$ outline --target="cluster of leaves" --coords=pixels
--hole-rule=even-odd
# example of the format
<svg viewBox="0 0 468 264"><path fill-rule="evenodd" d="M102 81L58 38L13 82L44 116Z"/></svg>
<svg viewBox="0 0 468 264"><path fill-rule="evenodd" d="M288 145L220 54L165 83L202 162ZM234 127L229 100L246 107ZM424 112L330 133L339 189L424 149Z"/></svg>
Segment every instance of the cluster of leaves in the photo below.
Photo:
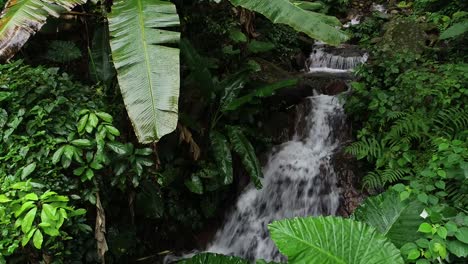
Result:
<svg viewBox="0 0 468 264"><path fill-rule="evenodd" d="M410 201L419 205L411 210L418 212L412 226L405 226L403 221L395 224L395 228L408 230L399 232L405 243L396 243L408 263L434 263L442 261L451 263L466 260L468 253L466 213L468 181L468 114L466 105L468 92L468 67L458 59L454 62L437 62L430 57L434 54L390 54L375 51L372 63L357 70L360 81L353 84L353 94L347 102L346 107L358 123L362 124L356 132L357 140L348 147L347 151L360 159L366 159L368 173L363 179L363 187L372 192L384 190L389 186L398 193L399 201ZM381 202L375 209L385 205Z"/></svg>
<svg viewBox="0 0 468 264"><path fill-rule="evenodd" d="M2 212L2 239L0 245L3 257L28 249L30 239L34 248L41 249L52 257L62 259L73 251L70 247L71 234L77 235L79 239L86 239L91 228L85 224L84 209L74 209L74 205L89 207L97 203L97 193L103 176L112 176L105 180L123 189L129 186L136 187L143 178L143 171L154 163L146 157L152 153L151 149L137 149L130 143L122 144L116 139L121 133L113 125L112 115L102 111L104 98L96 93L94 88L81 85L72 81L66 74L59 74L58 69L26 66L18 61L0 66L0 139L2 143L0 149L1 208Z"/></svg>
<svg viewBox="0 0 468 264"><path fill-rule="evenodd" d="M449 251L457 255L466 255L466 241L468 233L468 216L464 213L460 213L445 225L429 225L419 213L424 210L425 204L418 200L400 199L401 194L394 190L390 190L385 193L368 199L358 207L350 219L346 219L338 217L320 217L298 218L275 221L269 225L271 237L277 246L280 252L288 258L288 263L363 263L398 263L413 262L421 256L425 255L426 259L420 259L415 263L430 263L427 259L447 258L447 246ZM243 259L207 253L203 253L178 263L251 263ZM267 263L258 259L256 263ZM438 217L431 212L431 218ZM331 229L334 235L329 235Z"/></svg>

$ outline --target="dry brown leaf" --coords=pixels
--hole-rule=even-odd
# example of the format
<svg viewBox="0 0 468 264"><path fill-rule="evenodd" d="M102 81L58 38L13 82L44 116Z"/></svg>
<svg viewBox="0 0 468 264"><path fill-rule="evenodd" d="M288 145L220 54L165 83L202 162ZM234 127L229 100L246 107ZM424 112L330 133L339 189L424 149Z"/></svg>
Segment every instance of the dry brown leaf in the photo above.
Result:
<svg viewBox="0 0 468 264"><path fill-rule="evenodd" d="M250 11L243 8L241 8L240 13L240 22L243 26L246 33L253 38L260 36L260 34L256 32L255 31L254 25L255 19L255 13Z"/></svg>
<svg viewBox="0 0 468 264"><path fill-rule="evenodd" d="M104 209L102 206L100 199L99 193L97 193L96 196L96 206L97 212L96 216L95 237L95 238L97 242L97 250L98 256L103 264L104 262L105 264L105 257L104 259L105 254L108 250L108 247L105 236L106 230L106 222Z"/></svg>
<svg viewBox="0 0 468 264"><path fill-rule="evenodd" d="M192 134L188 129L188 128L184 126L179 123L177 127L179 130L179 143L184 142L188 143L190 146L190 151L192 154L192 158L197 161L199 157L201 152L199 147L197 143L193 140Z"/></svg>
<svg viewBox="0 0 468 264"><path fill-rule="evenodd" d="M33 1L27 0L9 0L6 4L4 9L0 15L0 61L5 61L13 57L15 53L19 51L29 38L37 32L46 22L48 16L59 17L60 13L70 10L77 5L84 4L87 0L67 0L53 1L37 0Z"/></svg>

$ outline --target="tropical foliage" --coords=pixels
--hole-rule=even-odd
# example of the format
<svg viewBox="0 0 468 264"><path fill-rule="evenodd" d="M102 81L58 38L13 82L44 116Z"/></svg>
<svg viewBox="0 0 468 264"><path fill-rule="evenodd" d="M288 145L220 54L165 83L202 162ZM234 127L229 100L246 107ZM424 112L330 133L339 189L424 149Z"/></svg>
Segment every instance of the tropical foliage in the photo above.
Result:
<svg viewBox="0 0 468 264"><path fill-rule="evenodd" d="M291 126L290 110L303 96L294 87L302 87L301 75L315 39L335 46L347 40L369 51L370 61L356 70L351 94L346 97L346 108L356 139L346 147L347 156L353 156L362 195L368 196L348 219L336 216L283 219L269 224L270 236L288 263L465 263L468 256L468 140L467 2L459 0L361 1L335 0L312 1L264 0L90 0L0 0L3 9L0 19L0 143L0 263L161 263L165 255L205 246L242 189L248 185L262 188L261 155L288 138L287 126ZM417 50L387 50L388 31L394 21L403 21L419 27L423 37ZM179 263L251 263L243 258L202 252ZM343 31L338 28L357 12L362 22ZM373 12L369 2L384 4L388 12Z"/></svg>
<svg viewBox="0 0 468 264"><path fill-rule="evenodd" d="M110 40L113 61L116 69L119 83L128 114L140 143L156 142L163 136L175 130L177 124L179 85L179 68L178 49L168 46L168 44L178 44L180 34L168 28L179 26L179 20L175 5L167 1L158 1L144 0L126 1L122 0L113 2L112 11L108 16ZM26 0L22 1L10 1L3 12L0 24L1 47L0 54L0 60L8 60L24 45L28 38L42 27L49 15L58 17L60 13L69 10L75 6L87 2L80 0L69 0L57 1L53 4L40 0ZM248 5L249 1L231 1L232 3L263 14L273 21L289 25L296 29L303 31L312 37L333 44L338 44L347 39L346 35L332 26L339 25L338 19L302 9L285 0L270 3L266 1L261 5ZM311 23L303 23L303 19L307 19Z"/></svg>

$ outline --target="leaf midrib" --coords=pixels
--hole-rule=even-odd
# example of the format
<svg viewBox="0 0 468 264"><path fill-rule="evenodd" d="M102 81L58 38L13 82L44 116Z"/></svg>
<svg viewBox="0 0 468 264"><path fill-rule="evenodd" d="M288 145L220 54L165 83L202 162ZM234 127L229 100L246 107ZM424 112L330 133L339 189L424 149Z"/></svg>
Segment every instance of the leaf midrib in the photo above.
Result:
<svg viewBox="0 0 468 264"><path fill-rule="evenodd" d="M323 254L330 257L331 258L338 262L336 263L346 264L346 263L343 259L336 257L338 256L332 255L329 251L323 250L323 249L308 242L306 240L300 239L296 236L294 236L288 233L283 231L278 231L281 233L293 239L303 243L304 244L311 247ZM277 230L279 230L278 228Z"/></svg>
<svg viewBox="0 0 468 264"><path fill-rule="evenodd" d="M144 55L145 62L146 66L145 69L148 81L149 90L150 98L151 98L152 114L153 117L152 120L156 120L156 114L155 103L154 105L155 100L152 91L153 91L153 87L152 85L150 68L149 57L146 38L144 21L143 16L143 9L141 0L135 0L137 1L138 11L138 17L141 34L141 39L143 43ZM155 128L154 131L155 134L157 138L158 136L158 132Z"/></svg>
<svg viewBox="0 0 468 264"><path fill-rule="evenodd" d="M401 210L397 210L397 214L393 218L389 218L391 219L391 223L388 225L383 234L384 235L386 236L391 229L392 229L393 225L397 222L400 217L402 213L409 205L410 204L404 205L406 206L401 207Z"/></svg>

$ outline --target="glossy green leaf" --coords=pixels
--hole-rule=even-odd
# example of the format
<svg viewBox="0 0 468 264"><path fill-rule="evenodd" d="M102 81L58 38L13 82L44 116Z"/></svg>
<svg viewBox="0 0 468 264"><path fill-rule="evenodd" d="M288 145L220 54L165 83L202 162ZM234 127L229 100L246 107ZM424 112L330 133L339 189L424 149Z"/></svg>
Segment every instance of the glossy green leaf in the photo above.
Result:
<svg viewBox="0 0 468 264"><path fill-rule="evenodd" d="M94 113L90 113L89 116L87 124L87 126L89 126L93 128L96 128L99 122L99 120L96 114Z"/></svg>
<svg viewBox="0 0 468 264"><path fill-rule="evenodd" d="M43 241L43 237L42 233L38 228L34 234L33 239L33 243L34 247L38 248L36 249L41 249Z"/></svg>
<svg viewBox="0 0 468 264"><path fill-rule="evenodd" d="M21 179L23 180L27 178L33 171L34 173L34 171L36 167L36 163L34 162L30 164L23 168L21 175Z"/></svg>
<svg viewBox="0 0 468 264"><path fill-rule="evenodd" d="M46 216L48 218L55 221L56 220L58 219L57 214L56 216L57 208L52 206L52 205L45 203L44 205L43 203L41 214L41 216L43 212Z"/></svg>
<svg viewBox="0 0 468 264"><path fill-rule="evenodd" d="M96 112L96 116L100 119L104 121L104 122L111 123L113 122L113 119L111 115L105 112Z"/></svg>
<svg viewBox="0 0 468 264"><path fill-rule="evenodd" d="M84 4L86 0L57 0L53 1L39 0L15 0L13 1L8 1L0 19L0 61L4 61L10 59L26 43L29 38L33 35L45 24L48 16L59 17L62 12L70 11L70 10L77 5Z"/></svg>
<svg viewBox="0 0 468 264"><path fill-rule="evenodd" d="M468 21L462 21L464 22L456 23L454 24L441 33L440 37L438 37L442 40L443 40L460 36L465 33L468 32Z"/></svg>
<svg viewBox="0 0 468 264"><path fill-rule="evenodd" d="M399 251L390 241L372 227L360 222L355 221L338 217L321 217L298 218L276 221L269 225L270 234L282 254L288 257L289 263L350 264L359 263L402 264L404 263Z"/></svg>
<svg viewBox="0 0 468 264"><path fill-rule="evenodd" d="M190 179L186 180L185 183L186 187L192 192L198 194L203 194L203 184L201 180L198 176L192 175Z"/></svg>
<svg viewBox="0 0 468 264"><path fill-rule="evenodd" d="M22 221L21 228L21 229L24 234L26 234L31 230L33 222L36 216L37 211L37 207L33 207L30 211L27 212Z"/></svg>
<svg viewBox="0 0 468 264"><path fill-rule="evenodd" d="M447 241L447 247L450 252L458 257L463 258L464 258L468 257L468 244L460 242L461 241Z"/></svg>
<svg viewBox="0 0 468 264"><path fill-rule="evenodd" d="M11 201L11 199L9 199L6 195L2 194L0 194L0 203L6 203Z"/></svg>
<svg viewBox="0 0 468 264"><path fill-rule="evenodd" d="M120 133L118 129L112 126L108 125L106 125L105 128L109 133L115 136L120 136Z"/></svg>
<svg viewBox="0 0 468 264"><path fill-rule="evenodd" d="M128 149L124 144L117 142L109 142L105 145L107 145L107 147L117 154L122 155L130 154L129 152L128 154Z"/></svg>
<svg viewBox="0 0 468 264"><path fill-rule="evenodd" d="M209 253L202 253L196 255L191 258L182 260L177 262L177 263L182 264L249 264L250 262L241 258L233 256L227 256L219 254Z"/></svg>
<svg viewBox="0 0 468 264"><path fill-rule="evenodd" d="M149 0L115 0L109 18L109 25L111 40L112 55L121 91L127 111L133 125L135 133L141 143L149 143L157 141L163 136L175 130L178 118L179 76L179 49L168 46L178 43L180 38L180 33L172 31L168 28L179 26L179 20L175 5L170 2Z"/></svg>
<svg viewBox="0 0 468 264"><path fill-rule="evenodd" d="M269 0L258 0L254 1L250 0L229 0L233 5L238 6L260 13L269 19L274 23L287 24L296 30L306 34L312 38L317 39L330 44L336 45L341 43L348 39L348 36L343 32L335 28L335 26L340 24L338 19L302 9L289 1L290 0L277 0L273 1Z"/></svg>
<svg viewBox="0 0 468 264"><path fill-rule="evenodd" d="M57 164L60 160L60 158L61 158L65 148L65 146L60 147L53 155L52 158L52 162L53 164Z"/></svg>
<svg viewBox="0 0 468 264"><path fill-rule="evenodd" d="M27 210L28 210L34 207L35 205L33 201L28 201L24 203L23 203L19 209L15 211L14 215L16 216L14 217L18 217L19 216Z"/></svg>
<svg viewBox="0 0 468 264"><path fill-rule="evenodd" d="M431 233L432 231L432 226L428 223L422 223L418 228L418 232L427 233Z"/></svg>
<svg viewBox="0 0 468 264"><path fill-rule="evenodd" d="M236 98L237 98L240 92L244 87L248 80L248 76L251 70L242 70L228 77L220 83L218 89L222 91L222 95L220 101L220 107L221 111L225 111L226 107Z"/></svg>
<svg viewBox="0 0 468 264"><path fill-rule="evenodd" d="M354 213L354 216L356 220L363 222L375 228L379 232L391 240L396 246L400 247L406 243L414 241L422 235L417 232L419 226L424 220L420 215L424 209L424 205L417 200L409 201L401 201L398 196L398 193L392 191L388 191L380 195L371 197L366 199L365 202L358 207Z"/></svg>
<svg viewBox="0 0 468 264"><path fill-rule="evenodd" d="M93 143L88 139L76 139L70 142L70 143L75 146L87 148L85 147L92 147L93 145Z"/></svg>
<svg viewBox="0 0 468 264"><path fill-rule="evenodd" d="M33 235L37 229L38 228L35 228L31 229L28 233L23 235L23 237L21 241L21 245L24 247L30 240Z"/></svg>
<svg viewBox="0 0 468 264"><path fill-rule="evenodd" d="M89 114L85 114L87 115L82 116L79 120L77 124L77 129L79 133L82 133L85 129L86 126L88 122L89 116Z"/></svg>
<svg viewBox="0 0 468 264"><path fill-rule="evenodd" d="M233 180L233 176L232 159L229 143L225 136L213 130L210 134L211 144L213 152L213 156L220 171L220 174L223 178L222 182L226 185L231 184Z"/></svg>
<svg viewBox="0 0 468 264"><path fill-rule="evenodd" d="M274 94L276 90L287 87L294 87L298 82L298 78L289 79L270 84L265 85L255 89L254 91L246 95L234 99L225 107L223 109L224 112L228 111L232 111L237 109L243 105L252 101L256 97L266 97L270 96Z"/></svg>
<svg viewBox="0 0 468 264"><path fill-rule="evenodd" d="M468 244L468 227L460 227L456 233L455 232L455 237L460 241L464 243Z"/></svg>
<svg viewBox="0 0 468 264"><path fill-rule="evenodd" d="M24 197L24 199L32 201L37 201L39 199L37 195L34 193L28 193L30 194L26 194Z"/></svg>
<svg viewBox="0 0 468 264"><path fill-rule="evenodd" d="M232 127L228 127L228 135L234 151L241 157L242 162L250 176L251 179L254 183L257 188L261 188L262 186L260 179L263 176L261 167L256 155L254 148L242 132L240 128L230 126Z"/></svg>

